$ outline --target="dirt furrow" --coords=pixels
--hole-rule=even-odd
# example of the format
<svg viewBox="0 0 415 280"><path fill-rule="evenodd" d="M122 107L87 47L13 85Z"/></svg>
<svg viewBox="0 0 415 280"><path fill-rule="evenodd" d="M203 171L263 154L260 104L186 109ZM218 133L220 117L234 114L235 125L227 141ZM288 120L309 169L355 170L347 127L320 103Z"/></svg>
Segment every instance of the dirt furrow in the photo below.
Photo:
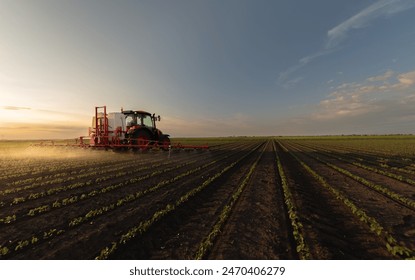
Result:
<svg viewBox="0 0 415 280"><path fill-rule="evenodd" d="M237 156L245 153L244 148L239 148L235 151L230 153L226 152L229 157L205 170L201 170L189 178L185 177L174 183L160 189L141 198L109 212L92 219L90 223L86 223L72 229L46 243L34 246L33 250L16 255L15 258L51 258L55 259L80 258L92 258L96 256L101 248L116 236L120 234L134 224L149 217L161 207L167 203L171 203L195 184L215 172L228 162ZM199 162L186 167L189 170L206 162L211 160L223 158L223 153L218 152L209 157L202 157ZM175 174L165 174L154 179L152 183L156 184L164 180L173 178ZM83 212L76 208L75 211L78 215ZM100 197L100 204L102 204L102 198ZM144 187L140 184L140 188Z"/></svg>
<svg viewBox="0 0 415 280"><path fill-rule="evenodd" d="M389 259L393 258L386 249L383 242L379 237L372 233L367 225L360 222L346 206L342 202L338 200L313 177L308 173L294 157L284 150L279 149L279 154L290 185L293 196L295 199L300 218L304 226L304 231L306 242L310 248L311 254L313 259ZM300 157L302 153L295 153Z"/></svg>
<svg viewBox="0 0 415 280"><path fill-rule="evenodd" d="M317 150L303 145L295 144L298 148L299 147L306 153L311 156L321 158L321 159L351 172L351 173L363 178L368 178L372 182L386 187L392 191L403 196L413 200L415 199L415 186L406 182L402 182L402 181L387 175L380 174L370 169L374 164L367 163L369 168L365 168L364 164L361 166L359 166L360 162L356 161L352 163L351 160L340 154L333 153L329 153L322 151ZM400 175L393 171L382 169L380 170L391 173L396 176ZM377 169L379 167L372 167Z"/></svg>
<svg viewBox="0 0 415 280"><path fill-rule="evenodd" d="M194 257L199 245L210 231L218 217L222 208L226 204L234 190L240 182L256 156L257 152L254 152L240 162L229 171L214 182L207 188L195 196L189 201L154 225L150 230L141 236L135 238L125 246L116 252L111 258L118 259L191 259Z"/></svg>
<svg viewBox="0 0 415 280"><path fill-rule="evenodd" d="M413 241L415 237L415 231L413 226L415 222L415 211L411 210L371 189L364 186L360 183L336 171L324 164L312 158L305 152L298 152L298 156L308 164L312 168L317 171L322 176L327 179L328 182L340 190L359 207L363 209L367 214L374 218L391 234L402 244L406 246L411 250L415 250L415 245ZM369 173L366 178L371 178Z"/></svg>
<svg viewBox="0 0 415 280"><path fill-rule="evenodd" d="M221 234L208 257L210 259L294 259L298 257L295 251L295 245L289 223L288 214L284 204L283 193L281 188L277 170L275 154L273 144L269 142L263 155L259 162L249 183L246 187L235 207Z"/></svg>

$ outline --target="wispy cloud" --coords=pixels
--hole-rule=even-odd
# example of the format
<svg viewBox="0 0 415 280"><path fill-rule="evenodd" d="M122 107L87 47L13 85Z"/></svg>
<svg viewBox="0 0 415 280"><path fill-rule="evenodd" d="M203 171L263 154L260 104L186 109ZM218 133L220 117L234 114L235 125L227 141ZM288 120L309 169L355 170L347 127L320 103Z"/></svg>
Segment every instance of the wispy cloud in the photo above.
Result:
<svg viewBox="0 0 415 280"><path fill-rule="evenodd" d="M343 40L345 40L353 30L360 29L367 27L375 20L379 18L385 18L415 7L415 0L380 0L364 9L331 29L327 31L326 43L321 50L299 59L297 63L279 74L277 81L278 84L286 88L295 85L300 80L299 77L291 77L293 74L319 57L324 56L336 51Z"/></svg>
<svg viewBox="0 0 415 280"><path fill-rule="evenodd" d="M47 114L52 117L53 116L62 116L75 117L84 116L84 114L80 114L75 112L70 112L59 110L44 109L35 107L31 107L17 106L10 105L8 106L2 106L1 105L0 110L17 111L22 110L29 110L33 113L38 113Z"/></svg>
<svg viewBox="0 0 415 280"><path fill-rule="evenodd" d="M303 135L344 134L364 134L415 133L413 123L415 119L415 80L415 70L403 73L397 73L390 70L380 75L373 76L353 83L345 83L333 88L331 93L317 104L310 104L302 108L302 114L294 118L287 118L281 117L278 121L271 125L279 135Z"/></svg>
<svg viewBox="0 0 415 280"><path fill-rule="evenodd" d="M372 82L381 81L385 81L391 78L394 74L394 72L390 70L389 70L384 73L385 74L380 75L367 78L367 81Z"/></svg>
<svg viewBox="0 0 415 280"><path fill-rule="evenodd" d="M400 83L399 85L404 88L409 87L415 84L415 71L410 72L406 73L400 75L397 77Z"/></svg>
<svg viewBox="0 0 415 280"><path fill-rule="evenodd" d="M277 80L277 83L284 86L286 88L288 88L296 84L304 78L300 77L290 78L290 76L297 71L317 58L324 55L328 54L332 52L332 50L323 50L321 51L320 51L302 58L298 61L298 63L289 68L285 71L281 72Z"/></svg>
<svg viewBox="0 0 415 280"><path fill-rule="evenodd" d="M349 83L340 85L329 95L327 99L321 101L317 109L312 118L318 120L332 120L366 115L371 113L389 110L388 105L393 103L396 107L400 104L402 100L412 100L415 93L414 84L415 86L415 71L408 72L394 75L392 71L388 71L381 75L371 77L359 83ZM396 113L398 114L399 110L398 108Z"/></svg>
<svg viewBox="0 0 415 280"><path fill-rule="evenodd" d="M328 49L335 47L345 39L352 30L364 28L370 25L375 19L388 17L411 8L415 6L415 1L411 0L381 0L369 6L340 24L331 29L327 33L327 42L325 48Z"/></svg>
<svg viewBox="0 0 415 280"><path fill-rule="evenodd" d="M1 107L2 109L7 110L29 110L32 108L27 107L11 106L5 106Z"/></svg>

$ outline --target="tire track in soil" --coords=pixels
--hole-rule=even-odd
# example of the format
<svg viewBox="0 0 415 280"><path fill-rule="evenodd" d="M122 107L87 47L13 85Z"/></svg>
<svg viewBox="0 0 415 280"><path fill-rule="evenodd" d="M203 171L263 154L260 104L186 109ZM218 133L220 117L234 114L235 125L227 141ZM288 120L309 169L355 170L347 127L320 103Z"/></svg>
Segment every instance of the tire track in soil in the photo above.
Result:
<svg viewBox="0 0 415 280"><path fill-rule="evenodd" d="M309 247L313 259L395 259L386 249L384 243L379 237L372 233L367 225L360 222L344 204L338 200L302 167L300 163L287 152L278 147L278 153L288 180L301 222L303 223L305 240Z"/></svg>
<svg viewBox="0 0 415 280"><path fill-rule="evenodd" d="M247 171L257 156L260 146L258 146L257 150L233 167L231 171L226 173L207 188L177 209L163 218L151 227L149 231L140 236L136 237L127 244L122 247L111 256L112 259L190 259L194 257L199 245L208 234L215 223L224 205L226 205L232 193L239 185Z"/></svg>
<svg viewBox="0 0 415 280"><path fill-rule="evenodd" d="M414 227L415 221L415 212L376 191L369 188L343 174L336 171L306 154L307 152L301 152L301 148L296 154L314 170L318 170L318 173L322 176L333 186L339 189L359 207L365 211L369 215L374 218L391 234L411 250L415 250L414 237L415 239L415 231ZM331 158L323 159L333 163L334 160ZM372 178L370 173L363 178Z"/></svg>
<svg viewBox="0 0 415 280"><path fill-rule="evenodd" d="M63 234L55 237L52 239L35 246L30 250L13 255L13 258L20 259L87 259L94 258L104 246L127 229L138 223L140 220L144 220L150 217L158 210L168 203L172 202L193 187L200 181L204 181L209 175L214 173L225 165L246 152L247 148L255 146L251 143L232 151L223 151L219 150L210 157L203 157L198 163L194 163L187 167L187 170L204 164L201 162L216 160L222 158L224 154L230 153L228 157L222 160L217 164L210 167L204 170L199 171L188 178L186 177L178 181L168 185L154 192L150 193L131 203L126 204L121 207L93 219L90 223L86 223L74 228L64 228L69 230ZM174 177L172 174L165 174L159 177L155 183Z"/></svg>
<svg viewBox="0 0 415 280"><path fill-rule="evenodd" d="M210 259L298 259L295 243L292 235L292 231L284 201L284 197L277 168L273 142L269 141L267 145L266 149L256 168L252 177L238 201L220 235L207 258Z"/></svg>

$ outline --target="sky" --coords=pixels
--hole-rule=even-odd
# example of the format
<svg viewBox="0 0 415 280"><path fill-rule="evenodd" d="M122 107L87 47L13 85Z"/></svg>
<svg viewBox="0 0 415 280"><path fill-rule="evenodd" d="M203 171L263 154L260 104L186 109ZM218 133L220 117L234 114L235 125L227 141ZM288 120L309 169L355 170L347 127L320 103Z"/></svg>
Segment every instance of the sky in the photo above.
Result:
<svg viewBox="0 0 415 280"><path fill-rule="evenodd" d="M158 128L174 137L304 135L372 134L415 133L415 0L135 0L112 1L108 0L0 0L0 139L73 138L87 134L95 106L106 105L109 112L119 112L121 108L148 111L162 116Z"/></svg>

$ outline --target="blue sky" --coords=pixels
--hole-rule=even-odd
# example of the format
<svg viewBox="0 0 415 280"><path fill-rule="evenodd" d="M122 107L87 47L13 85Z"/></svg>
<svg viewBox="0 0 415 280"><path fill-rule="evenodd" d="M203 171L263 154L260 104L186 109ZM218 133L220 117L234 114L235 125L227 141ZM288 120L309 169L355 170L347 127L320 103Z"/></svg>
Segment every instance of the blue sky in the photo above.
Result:
<svg viewBox="0 0 415 280"><path fill-rule="evenodd" d="M86 134L95 105L107 105L109 112L123 109L144 109L161 115L160 129L174 136L290 135L415 133L415 28L415 0L282 0L276 1L216 0L80 1L14 1L0 0L0 138L68 138Z"/></svg>

